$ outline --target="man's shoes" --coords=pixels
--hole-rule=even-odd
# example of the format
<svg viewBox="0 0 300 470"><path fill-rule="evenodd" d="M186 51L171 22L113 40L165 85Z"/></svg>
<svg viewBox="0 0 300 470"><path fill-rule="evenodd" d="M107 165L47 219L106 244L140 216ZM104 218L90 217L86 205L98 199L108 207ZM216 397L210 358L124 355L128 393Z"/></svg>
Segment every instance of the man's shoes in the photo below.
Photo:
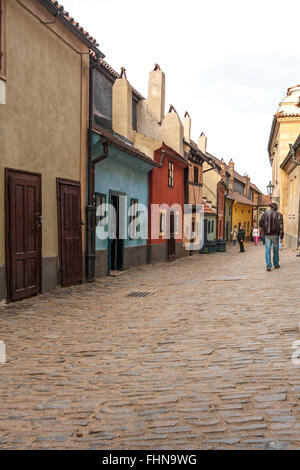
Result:
<svg viewBox="0 0 300 470"><path fill-rule="evenodd" d="M267 271L270 272L271 271L271 267L267 267Z"/></svg>
<svg viewBox="0 0 300 470"><path fill-rule="evenodd" d="M274 265L275 269L279 269L280 267L280 265L276 266L275 267Z"/></svg>

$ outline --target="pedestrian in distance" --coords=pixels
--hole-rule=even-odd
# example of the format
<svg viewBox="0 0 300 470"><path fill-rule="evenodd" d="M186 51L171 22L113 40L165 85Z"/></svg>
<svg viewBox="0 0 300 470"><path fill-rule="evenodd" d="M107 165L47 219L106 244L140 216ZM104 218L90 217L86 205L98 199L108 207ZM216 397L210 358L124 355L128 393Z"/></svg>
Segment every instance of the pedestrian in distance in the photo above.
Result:
<svg viewBox="0 0 300 470"><path fill-rule="evenodd" d="M257 227L257 225L254 225L254 227L252 231L252 236L255 246L259 245L258 244L258 243L260 236L260 231Z"/></svg>
<svg viewBox="0 0 300 470"><path fill-rule="evenodd" d="M237 241L238 235L238 233L237 226L235 226L231 233L232 236L233 246L235 246Z"/></svg>
<svg viewBox="0 0 300 470"><path fill-rule="evenodd" d="M245 252L245 230L243 226L244 225L241 225L238 232L238 239L240 247L240 252L243 253Z"/></svg>
<svg viewBox="0 0 300 470"><path fill-rule="evenodd" d="M279 244L283 242L284 234L283 218L282 214L278 210L278 206L275 202L270 205L270 210L264 213L260 221L260 226L262 230L264 236L265 242L265 248L266 268L268 272L272 270L271 252L273 248L273 264L275 269L280 268L279 259Z"/></svg>

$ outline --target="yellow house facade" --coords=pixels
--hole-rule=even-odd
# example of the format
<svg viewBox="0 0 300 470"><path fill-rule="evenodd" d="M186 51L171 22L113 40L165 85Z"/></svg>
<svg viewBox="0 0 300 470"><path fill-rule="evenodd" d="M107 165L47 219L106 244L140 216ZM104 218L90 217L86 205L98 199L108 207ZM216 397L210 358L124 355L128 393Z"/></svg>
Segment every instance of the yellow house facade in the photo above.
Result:
<svg viewBox="0 0 300 470"><path fill-rule="evenodd" d="M66 248L69 254L64 253L71 260L70 252L75 248L81 254L75 268L80 281L83 277L84 232L81 228L81 222L85 222L85 193L88 123L89 113L89 51L92 49L99 53L95 40L88 35L83 35L76 23L57 4L34 0L2 0L1 5L6 14L1 30L5 35L5 75L1 75L5 83L5 103L0 106L0 177L2 190L0 196L0 299L17 300L43 292L54 290L62 281L62 275L68 275L62 257L62 250ZM60 225L64 231L71 205L75 209L76 237L67 246L63 245L66 233L60 232Z"/></svg>
<svg viewBox="0 0 300 470"><path fill-rule="evenodd" d="M241 225L244 225L246 237L251 237L251 232L253 220L253 209L254 205L245 204L236 200L238 197L237 195L233 204L232 213L232 228L237 227L238 230Z"/></svg>

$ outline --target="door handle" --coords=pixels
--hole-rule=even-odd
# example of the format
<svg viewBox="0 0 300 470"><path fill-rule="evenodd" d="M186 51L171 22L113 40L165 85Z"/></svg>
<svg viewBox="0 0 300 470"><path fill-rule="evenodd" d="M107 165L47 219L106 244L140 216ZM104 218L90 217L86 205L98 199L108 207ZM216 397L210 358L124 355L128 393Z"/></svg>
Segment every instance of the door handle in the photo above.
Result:
<svg viewBox="0 0 300 470"><path fill-rule="evenodd" d="M42 228L40 227L44 224L44 220L43 217L40 215L36 215L36 218L38 222L37 228Z"/></svg>

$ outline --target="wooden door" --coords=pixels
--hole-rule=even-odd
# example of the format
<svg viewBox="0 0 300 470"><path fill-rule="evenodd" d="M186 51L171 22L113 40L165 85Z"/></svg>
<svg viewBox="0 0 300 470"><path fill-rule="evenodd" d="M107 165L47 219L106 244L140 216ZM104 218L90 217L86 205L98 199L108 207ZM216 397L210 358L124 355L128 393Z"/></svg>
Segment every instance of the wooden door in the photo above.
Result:
<svg viewBox="0 0 300 470"><path fill-rule="evenodd" d="M38 294L41 290L41 251L42 229L41 186L41 176L37 174L33 174L25 172L7 169L5 173L6 181L6 247L7 269L7 297L9 301L17 301Z"/></svg>
<svg viewBox="0 0 300 470"><path fill-rule="evenodd" d="M175 216L174 212L171 212L170 215L169 221L170 227L169 231L168 250L168 256L170 260L174 259L175 257L176 252L175 229Z"/></svg>
<svg viewBox="0 0 300 470"><path fill-rule="evenodd" d="M58 205L58 216L59 238L60 265L61 277L61 286L68 286L82 282L82 231L81 208L81 190L80 183L72 181L57 179Z"/></svg>

